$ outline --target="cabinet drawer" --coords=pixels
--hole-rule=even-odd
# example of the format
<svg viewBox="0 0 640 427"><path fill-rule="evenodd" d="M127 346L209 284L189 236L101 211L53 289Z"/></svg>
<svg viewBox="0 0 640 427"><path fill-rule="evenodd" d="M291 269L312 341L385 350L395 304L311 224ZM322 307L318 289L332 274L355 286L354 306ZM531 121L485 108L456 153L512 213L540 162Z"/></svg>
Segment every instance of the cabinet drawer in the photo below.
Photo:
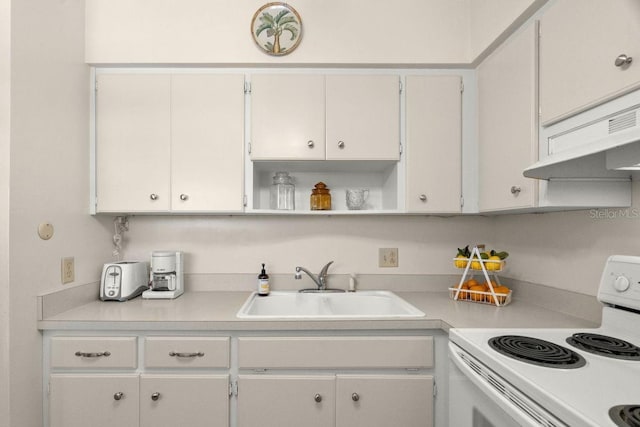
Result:
<svg viewBox="0 0 640 427"><path fill-rule="evenodd" d="M82 368L86 369L97 368L137 368L137 337L53 337L51 341L51 368Z"/></svg>
<svg viewBox="0 0 640 427"><path fill-rule="evenodd" d="M229 368L229 355L230 339L226 337L147 337L145 341L144 362L146 368Z"/></svg>
<svg viewBox="0 0 640 427"><path fill-rule="evenodd" d="M428 368L433 366L433 337L244 337L238 339L239 365L243 369L260 368Z"/></svg>

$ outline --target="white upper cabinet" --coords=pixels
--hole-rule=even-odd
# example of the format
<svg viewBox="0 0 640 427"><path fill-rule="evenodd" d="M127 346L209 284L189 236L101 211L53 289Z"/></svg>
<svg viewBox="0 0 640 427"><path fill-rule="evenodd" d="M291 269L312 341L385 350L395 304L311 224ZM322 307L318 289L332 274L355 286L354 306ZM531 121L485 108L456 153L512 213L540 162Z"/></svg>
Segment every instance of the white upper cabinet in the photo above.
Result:
<svg viewBox="0 0 640 427"><path fill-rule="evenodd" d="M96 212L212 212L243 211L243 184L244 80L243 75L190 74L98 73L96 82Z"/></svg>
<svg viewBox="0 0 640 427"><path fill-rule="evenodd" d="M96 113L96 176L97 212L143 212L166 211L170 209L170 116L171 80L169 75L143 74L102 74L97 76Z"/></svg>
<svg viewBox="0 0 640 427"><path fill-rule="evenodd" d="M399 160L399 139L400 111L399 77L383 75L303 75L281 74L275 75L252 75L251 94L251 160Z"/></svg>
<svg viewBox="0 0 640 427"><path fill-rule="evenodd" d="M406 208L408 212L419 212L458 213L461 209L461 124L462 117L461 76L435 76L411 75L406 77Z"/></svg>
<svg viewBox="0 0 640 427"><path fill-rule="evenodd" d="M636 0L617 0L613 1L591 0L556 0L541 18L540 67L540 88L541 122L545 125L619 95L640 87L640 46L639 39L640 17L640 3ZM622 55L634 60L630 63L624 63ZM616 66L616 61L619 56L621 61Z"/></svg>
<svg viewBox="0 0 640 427"><path fill-rule="evenodd" d="M243 93L244 79L243 75L182 74L172 76L171 120L171 208L175 211L241 211L243 207L242 199L243 191L243 152L244 98Z"/></svg>
<svg viewBox="0 0 640 427"><path fill-rule="evenodd" d="M257 74L252 76L251 89L251 160L325 160L325 76L309 74L302 75L288 74Z"/></svg>
<svg viewBox="0 0 640 427"><path fill-rule="evenodd" d="M479 173L479 211L493 211L534 207L537 201L538 185L536 180L524 177L522 171L536 160L538 147L537 134L537 26L531 25L502 45L478 67L478 105Z"/></svg>
<svg viewBox="0 0 640 427"><path fill-rule="evenodd" d="M398 76L388 75L327 75L326 80L326 156L328 160L400 160L400 85Z"/></svg>

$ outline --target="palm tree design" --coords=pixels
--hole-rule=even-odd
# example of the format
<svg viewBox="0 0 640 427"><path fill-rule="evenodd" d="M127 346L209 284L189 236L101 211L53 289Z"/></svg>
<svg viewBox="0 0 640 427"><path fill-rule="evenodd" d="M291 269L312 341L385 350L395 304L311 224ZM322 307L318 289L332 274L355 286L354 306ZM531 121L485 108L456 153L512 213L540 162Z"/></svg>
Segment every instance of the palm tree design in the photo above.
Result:
<svg viewBox="0 0 640 427"><path fill-rule="evenodd" d="M286 9L283 9L274 17L267 12L263 12L259 19L262 24L255 30L256 38L265 30L268 38L274 37L274 43L268 42L263 46L272 53L276 55L284 53L287 49L281 47L280 38L285 31L288 31L291 35L290 40L293 41L298 37L299 32L298 28L299 24L295 16L292 15L290 10Z"/></svg>

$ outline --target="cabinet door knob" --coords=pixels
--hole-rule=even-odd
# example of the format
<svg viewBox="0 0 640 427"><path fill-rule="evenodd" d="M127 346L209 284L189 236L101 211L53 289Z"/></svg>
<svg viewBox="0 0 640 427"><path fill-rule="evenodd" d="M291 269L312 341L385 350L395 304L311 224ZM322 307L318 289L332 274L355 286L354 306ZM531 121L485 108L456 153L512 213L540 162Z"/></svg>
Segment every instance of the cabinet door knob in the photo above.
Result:
<svg viewBox="0 0 640 427"><path fill-rule="evenodd" d="M360 398L358 393L354 393L356 392L352 393L351 397L354 402L358 402Z"/></svg>
<svg viewBox="0 0 640 427"><path fill-rule="evenodd" d="M159 392L155 392L151 394L151 400L156 401L158 401L160 397L160 393Z"/></svg>
<svg viewBox="0 0 640 427"><path fill-rule="evenodd" d="M158 199L158 195L154 193L150 194L150 198L153 202L154 201Z"/></svg>
<svg viewBox="0 0 640 427"><path fill-rule="evenodd" d="M618 67L622 67L624 66L632 63L632 57L628 56L625 54L620 54L615 60L614 64Z"/></svg>
<svg viewBox="0 0 640 427"><path fill-rule="evenodd" d="M423 202L426 202L427 200L427 196L424 194L422 194L419 196L419 200Z"/></svg>
<svg viewBox="0 0 640 427"><path fill-rule="evenodd" d="M181 194L179 197L181 201L187 201L189 198L190 197L186 194Z"/></svg>
<svg viewBox="0 0 640 427"><path fill-rule="evenodd" d="M517 186L512 186L510 190L511 194L513 194L515 196L519 195L519 194L521 191L521 187Z"/></svg>
<svg viewBox="0 0 640 427"><path fill-rule="evenodd" d="M309 140L307 143L307 146L310 148L314 148L315 144L313 140Z"/></svg>
<svg viewBox="0 0 640 427"><path fill-rule="evenodd" d="M337 145L339 147L337 148L344 149L345 145L344 141L339 141Z"/></svg>
<svg viewBox="0 0 640 427"><path fill-rule="evenodd" d="M120 392L116 392L113 397L114 399L114 400L118 401L120 400L124 397L124 393Z"/></svg>
<svg viewBox="0 0 640 427"><path fill-rule="evenodd" d="M315 394L314 397L315 402L319 402L318 403L322 401L322 396L319 394Z"/></svg>

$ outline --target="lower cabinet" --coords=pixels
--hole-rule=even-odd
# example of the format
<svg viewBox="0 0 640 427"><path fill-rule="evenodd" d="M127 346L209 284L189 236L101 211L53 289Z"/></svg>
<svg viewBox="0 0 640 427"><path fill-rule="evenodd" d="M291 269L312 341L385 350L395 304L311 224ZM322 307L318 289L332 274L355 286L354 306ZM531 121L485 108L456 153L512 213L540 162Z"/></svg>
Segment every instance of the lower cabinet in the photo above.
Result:
<svg viewBox="0 0 640 427"><path fill-rule="evenodd" d="M435 399L435 336L392 334L382 335L267 335L231 334L227 336L205 336L187 333L165 336L141 333L124 336L100 335L87 336L46 334L44 343L45 375L48 385L44 395L46 417L43 427L173 427L177 426L202 427L434 427L436 409L444 414L442 404ZM438 427L446 425L440 419Z"/></svg>
<svg viewBox="0 0 640 427"><path fill-rule="evenodd" d="M304 427L387 427L395 425L405 427L433 427L433 377L428 375L364 375L240 375L238 382L238 427L299 427L302 419Z"/></svg>
<svg viewBox="0 0 640 427"><path fill-rule="evenodd" d="M169 375L163 374L153 375L141 374L120 375L106 374L51 374L50 379L50 408L49 413L50 427L102 426L135 427L171 427L179 425L187 425L191 427L229 427L229 375Z"/></svg>
<svg viewBox="0 0 640 427"><path fill-rule="evenodd" d="M238 427L298 427L302 425L306 427L322 427L334 425L335 417L335 377L330 375L320 375L316 376L304 375L240 375L238 379Z"/></svg>

